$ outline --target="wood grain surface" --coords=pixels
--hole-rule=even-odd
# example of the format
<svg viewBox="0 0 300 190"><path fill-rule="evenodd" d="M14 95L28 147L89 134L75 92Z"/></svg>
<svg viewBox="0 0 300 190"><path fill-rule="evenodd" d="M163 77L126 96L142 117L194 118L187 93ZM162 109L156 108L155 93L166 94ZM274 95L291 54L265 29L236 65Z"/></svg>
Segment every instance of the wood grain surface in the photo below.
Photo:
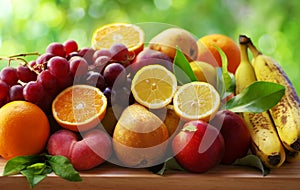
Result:
<svg viewBox="0 0 300 190"><path fill-rule="evenodd" d="M163 190L170 189L205 189L214 190L212 189L233 190L238 189L253 190L257 189L284 190L300 189L300 162L286 164L280 168L271 170L270 174L266 176L262 176L261 172L254 168L235 166L227 166L221 165L203 174L198 174L176 171L169 171L166 175L162 176L154 174L146 169L134 169L121 167L106 163L92 170L80 172L83 181L79 182L70 182L60 178L53 174L51 174L34 188L36 190L43 189L109 189L113 190L130 189L130 190L137 189L165 189ZM19 175L4 177L2 176L5 160L0 159L0 186L1 190L12 189L30 189L26 177Z"/></svg>

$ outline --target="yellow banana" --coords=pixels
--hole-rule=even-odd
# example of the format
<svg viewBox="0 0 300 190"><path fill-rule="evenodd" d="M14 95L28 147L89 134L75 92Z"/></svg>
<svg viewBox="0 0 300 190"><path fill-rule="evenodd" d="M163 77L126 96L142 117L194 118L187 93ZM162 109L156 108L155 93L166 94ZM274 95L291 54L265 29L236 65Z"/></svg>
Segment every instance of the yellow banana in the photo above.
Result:
<svg viewBox="0 0 300 190"><path fill-rule="evenodd" d="M300 151L300 101L292 84L286 74L278 63L268 56L264 55L258 51L254 45L250 43L249 47L252 52L254 57L253 61L253 65L257 79L257 80L264 81L274 82L282 85L286 87L285 93L280 102L272 108L269 111L277 130L280 139L286 149L292 152Z"/></svg>
<svg viewBox="0 0 300 190"><path fill-rule="evenodd" d="M264 165L270 168L276 168L281 166L285 160L285 154L284 149L277 134L275 127L270 116L268 112L256 113L248 113L244 112L242 115L249 130L251 137L251 151L261 159ZM249 60L248 55L248 49L247 45L250 39L245 36L240 36L241 63L240 64L236 71L235 77L236 83L236 93L239 94L243 89L247 87L251 84L256 81L255 71Z"/></svg>
<svg viewBox="0 0 300 190"><path fill-rule="evenodd" d="M244 89L257 80L256 79L256 78L253 66L251 64L248 57L248 46L247 48L248 38L245 36L240 36L240 44L241 58L241 62L237 69L235 74L236 86L236 94L240 94L243 90Z"/></svg>

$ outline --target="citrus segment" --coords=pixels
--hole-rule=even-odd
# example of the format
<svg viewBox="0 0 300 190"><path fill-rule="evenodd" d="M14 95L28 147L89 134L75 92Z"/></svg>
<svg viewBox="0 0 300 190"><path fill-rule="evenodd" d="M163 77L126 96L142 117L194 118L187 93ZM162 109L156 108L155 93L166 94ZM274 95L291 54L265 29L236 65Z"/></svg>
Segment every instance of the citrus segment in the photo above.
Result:
<svg viewBox="0 0 300 190"><path fill-rule="evenodd" d="M13 101L4 105L0 110L0 156L6 159L10 159L17 156L21 156L38 154L42 152L45 147L50 134L50 125L47 117L45 113L36 105L32 103L24 101Z"/></svg>
<svg viewBox="0 0 300 190"><path fill-rule="evenodd" d="M143 49L144 45L144 31L139 27L137 25L124 23L111 23L113 24L108 24L101 27L95 30L93 34L92 41L92 47L95 49L109 49L113 44L120 43L125 44L128 49L131 52L133 52L137 54L139 52Z"/></svg>
<svg viewBox="0 0 300 190"><path fill-rule="evenodd" d="M52 109L53 115L55 119L62 127L75 131L83 131L95 127L103 118L105 114L107 105L107 100L104 94L97 88L92 86L86 85L75 85L66 89L59 94L54 100L52 105Z"/></svg>
<svg viewBox="0 0 300 190"><path fill-rule="evenodd" d="M177 81L175 75L170 71L164 67L160 65L149 65L144 67L143 67L137 72L132 81L132 85L131 89L134 97L137 102L149 108L156 109L161 108L167 105L171 102L177 87Z"/></svg>
<svg viewBox="0 0 300 190"><path fill-rule="evenodd" d="M220 97L218 93L212 85L208 83L204 82L198 82L194 82L188 83L178 88L177 92L175 93L173 101L175 111L178 115L184 119L189 120L198 120L196 119L207 121L217 112L220 106Z"/></svg>

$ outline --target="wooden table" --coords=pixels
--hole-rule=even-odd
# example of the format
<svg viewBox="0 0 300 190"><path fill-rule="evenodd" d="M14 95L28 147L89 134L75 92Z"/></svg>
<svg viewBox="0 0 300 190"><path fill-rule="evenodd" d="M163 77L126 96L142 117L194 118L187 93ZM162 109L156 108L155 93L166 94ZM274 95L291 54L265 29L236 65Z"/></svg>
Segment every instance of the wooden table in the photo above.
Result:
<svg viewBox="0 0 300 190"><path fill-rule="evenodd" d="M51 174L33 189L55 189L59 190L64 189L109 189L113 190L130 189L130 190L137 189L165 189L163 190L171 189L183 189L187 190L192 189L197 189L201 190L208 189L220 189L224 190L228 189L233 190L237 189L254 190L258 189L283 190L287 190L300 189L300 161L296 163L286 164L278 169L273 169L269 175L263 177L260 171L253 168L234 166L225 166L221 165L203 174L197 174L175 171L167 172L169 173L163 176L154 174L145 169L131 169L120 167L106 163L92 170L86 171L79 173L84 181L78 182L70 182L60 178L53 174ZM7 177L2 176L5 161L0 159L0 186L1 190L11 189L15 190L24 189L30 189L26 178L20 175L16 175Z"/></svg>

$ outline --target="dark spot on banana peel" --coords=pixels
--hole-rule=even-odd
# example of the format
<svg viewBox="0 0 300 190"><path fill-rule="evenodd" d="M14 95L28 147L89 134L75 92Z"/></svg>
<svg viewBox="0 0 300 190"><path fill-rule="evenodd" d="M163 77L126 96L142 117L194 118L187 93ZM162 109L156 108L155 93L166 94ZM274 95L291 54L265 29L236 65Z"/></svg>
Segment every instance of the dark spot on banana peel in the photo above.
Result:
<svg viewBox="0 0 300 190"><path fill-rule="evenodd" d="M287 116L282 116L281 118L281 122L283 125L286 124L287 118Z"/></svg>
<svg viewBox="0 0 300 190"><path fill-rule="evenodd" d="M277 154L276 155L272 155L268 156L269 164L273 166L275 166L279 164L281 160L281 156Z"/></svg>
<svg viewBox="0 0 300 190"><path fill-rule="evenodd" d="M277 105L270 109L274 112L275 117L279 117L281 114L285 114L286 113L288 109L287 104L290 104L287 102L289 102L286 96L284 95L281 100Z"/></svg>
<svg viewBox="0 0 300 190"><path fill-rule="evenodd" d="M257 133L260 130L255 126L260 126L262 128L266 129L270 129L269 121L267 121L267 119L260 113L249 113L250 122L253 127L255 132Z"/></svg>

